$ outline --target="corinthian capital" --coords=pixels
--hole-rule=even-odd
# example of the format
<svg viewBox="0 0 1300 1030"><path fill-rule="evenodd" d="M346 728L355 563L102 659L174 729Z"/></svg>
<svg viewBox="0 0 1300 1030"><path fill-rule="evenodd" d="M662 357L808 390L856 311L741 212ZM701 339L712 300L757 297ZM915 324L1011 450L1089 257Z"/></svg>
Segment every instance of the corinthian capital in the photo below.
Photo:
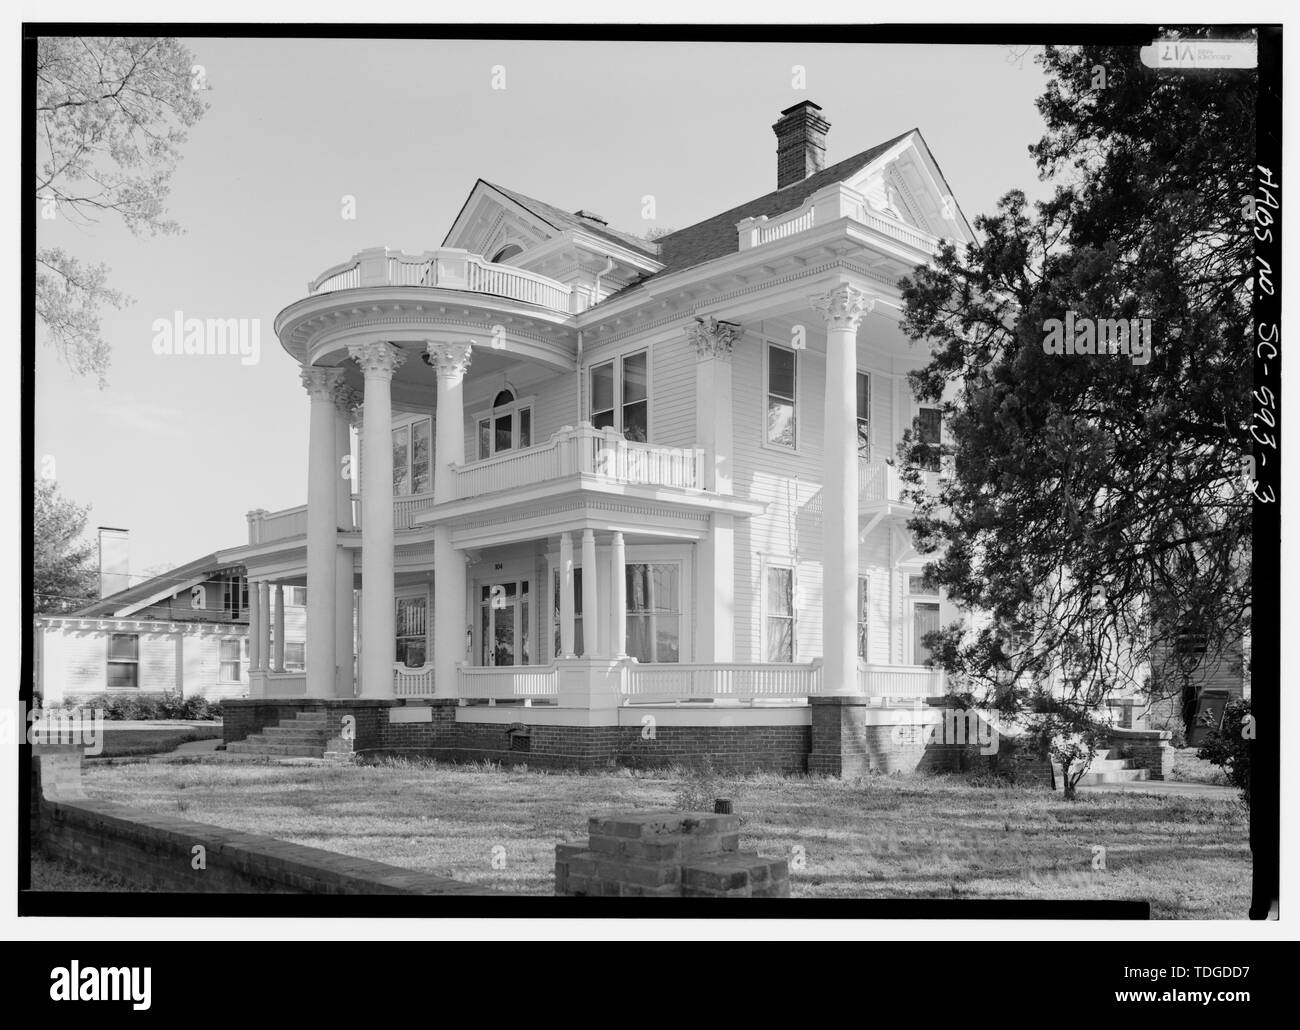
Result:
<svg viewBox="0 0 1300 1030"><path fill-rule="evenodd" d="M687 326L686 334L700 359L718 358L730 360L735 340L741 335L741 327L735 323L709 318L696 318L695 322Z"/></svg>
<svg viewBox="0 0 1300 1030"><path fill-rule="evenodd" d="M301 381L309 396L313 400L332 400L339 385L342 381L344 373L342 368L318 367L308 366L302 368L300 373Z"/></svg>
<svg viewBox="0 0 1300 1030"><path fill-rule="evenodd" d="M847 329L856 331L863 316L874 309L875 297L849 284L841 284L825 294L810 298L811 306L823 316L828 329Z"/></svg>
<svg viewBox="0 0 1300 1030"><path fill-rule="evenodd" d="M378 341L370 343L350 345L348 349L349 356L355 360L367 377L374 376L390 379L395 371L402 366L406 358L405 352L395 345L385 342Z"/></svg>
<svg viewBox="0 0 1300 1030"><path fill-rule="evenodd" d="M338 411L351 421L354 417L354 413L360 406L362 402L362 394L340 382L334 394L334 400Z"/></svg>
<svg viewBox="0 0 1300 1030"><path fill-rule="evenodd" d="M431 342L426 345L429 363L439 378L459 379L470 369L472 347L469 342L443 343Z"/></svg>

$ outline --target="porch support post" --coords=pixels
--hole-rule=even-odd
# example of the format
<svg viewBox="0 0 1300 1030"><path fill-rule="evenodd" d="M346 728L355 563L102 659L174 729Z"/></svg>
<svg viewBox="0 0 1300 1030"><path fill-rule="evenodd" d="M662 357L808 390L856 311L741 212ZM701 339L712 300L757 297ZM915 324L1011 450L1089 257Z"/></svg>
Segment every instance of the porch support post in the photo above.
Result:
<svg viewBox="0 0 1300 1030"><path fill-rule="evenodd" d="M584 657L589 658L597 656L599 652L599 633L597 628L599 608L598 599L598 580L595 535L593 529L584 529L582 537L582 564L583 573L582 596L584 635L583 643Z"/></svg>
<svg viewBox="0 0 1300 1030"><path fill-rule="evenodd" d="M366 643L361 670L360 696L364 698L392 697L395 648L394 579L394 543L391 430L391 381L395 371L405 362L405 352L390 343L380 341L349 346L349 353L364 373L365 464L368 485L362 492L362 579L366 590L361 615L361 633ZM334 518L335 493L331 480L329 498L330 516ZM329 600L333 602L334 584L330 583ZM330 659L334 661L334 646L330 643ZM334 440L332 420L329 439ZM331 554L331 573L334 559Z"/></svg>
<svg viewBox="0 0 1300 1030"><path fill-rule="evenodd" d="M697 606L700 631L697 646L697 660L703 662L734 662L734 519L732 515L716 512L711 515L709 533L698 545L701 556Z"/></svg>
<svg viewBox="0 0 1300 1030"><path fill-rule="evenodd" d="M622 531L614 531L612 535L611 554L611 603L610 607L611 621L611 645L612 657L619 659L626 658L626 607L625 546Z"/></svg>
<svg viewBox="0 0 1300 1030"><path fill-rule="evenodd" d="M335 696L334 616L335 552L337 545L337 527L335 509L335 453L334 398L344 373L342 368L303 367L300 378L310 398L307 532L307 586L310 596L306 614L306 642L305 646L306 696L322 698Z"/></svg>
<svg viewBox="0 0 1300 1030"><path fill-rule="evenodd" d="M560 615L561 653L563 658L574 658L575 615L574 598L574 561L572 535L568 531L560 534Z"/></svg>
<svg viewBox="0 0 1300 1030"><path fill-rule="evenodd" d="M335 696L351 698L355 693L354 645L355 641L354 604L355 571L353 550L338 545L335 550L334 640L336 677ZM335 397L335 460L336 518L338 528L345 532L354 530L352 494L350 421L354 410L361 405L361 396L354 391L340 386Z"/></svg>
<svg viewBox="0 0 1300 1030"><path fill-rule="evenodd" d="M264 580L258 583L259 607L258 627L259 649L259 671L264 672L269 671L270 648L270 609L269 582Z"/></svg>
<svg viewBox="0 0 1300 1030"><path fill-rule="evenodd" d="M452 546L450 527L441 522L433 530L434 558L433 656L435 668L435 696L452 698L457 696L457 667L464 661L465 643L467 579L464 555ZM455 481L453 467L463 465L465 460L465 432L463 402L463 379L470 365L472 350L470 343L429 343L425 346L436 375L436 397L433 478L434 501L438 505L454 499Z"/></svg>
<svg viewBox="0 0 1300 1030"><path fill-rule="evenodd" d="M284 659L285 647L284 592L282 583L277 581L274 585L273 592L273 609L274 617L273 650L271 671L281 673L285 671L285 664Z"/></svg>
<svg viewBox="0 0 1300 1030"><path fill-rule="evenodd" d="M249 582L249 623L248 628L249 650L249 669L253 672L260 671L261 665L259 624L261 608L260 600L256 582Z"/></svg>
<svg viewBox="0 0 1300 1030"><path fill-rule="evenodd" d="M697 356L696 373L696 439L705 452L704 489L724 494L732 494L733 431L732 386L731 358L733 346L741 331L738 325L730 322L700 318L687 329L687 336Z"/></svg>
<svg viewBox="0 0 1300 1030"><path fill-rule="evenodd" d="M822 475L823 547L823 682L828 693L847 695L858 693L856 648L858 551L858 467L856 443L856 333L862 317L874 307L874 299L848 283L841 283L823 295L811 298L812 307L825 318L827 342L824 402L824 451Z"/></svg>

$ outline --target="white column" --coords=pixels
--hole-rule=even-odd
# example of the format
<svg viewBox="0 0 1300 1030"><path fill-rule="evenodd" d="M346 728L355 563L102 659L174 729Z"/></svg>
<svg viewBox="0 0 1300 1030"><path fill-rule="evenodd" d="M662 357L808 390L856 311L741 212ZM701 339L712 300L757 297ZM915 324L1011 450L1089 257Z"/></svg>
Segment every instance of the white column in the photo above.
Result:
<svg viewBox="0 0 1300 1030"><path fill-rule="evenodd" d="M734 519L732 515L716 512L711 515L709 533L698 545L700 574L697 593L699 638L696 644L697 660L701 662L729 662L734 660Z"/></svg>
<svg viewBox="0 0 1300 1030"><path fill-rule="evenodd" d="M560 535L560 620L561 656L565 658L575 658L574 645L574 620L575 616L574 597L574 562L572 536L568 531Z"/></svg>
<svg viewBox="0 0 1300 1030"><path fill-rule="evenodd" d="M812 298L812 306L825 318L827 341L824 404L824 449L822 477L823 542L823 683L829 693L852 694L858 693L856 644L858 555L858 466L856 440L856 333L862 317L873 308L874 299L850 284L840 284L824 295Z"/></svg>
<svg viewBox="0 0 1300 1030"><path fill-rule="evenodd" d="M366 698L392 697L393 666L395 655L394 558L391 427L391 379L406 357L398 347L383 341L349 346L349 354L358 364L364 373L365 462L368 484L362 491L362 581L366 591L361 612L361 634L365 643L365 653L360 670L360 696ZM332 521L334 517L334 488L331 481L329 500ZM329 600L334 601L334 583L330 584ZM330 656L333 663L335 651L331 640ZM331 573L335 569L331 554ZM332 422L330 440L334 439Z"/></svg>
<svg viewBox="0 0 1300 1030"><path fill-rule="evenodd" d="M248 628L249 650L249 671L254 672L261 670L260 639L259 629L261 608L259 593L256 582L251 582L249 593L249 624Z"/></svg>
<svg viewBox="0 0 1300 1030"><path fill-rule="evenodd" d="M436 697L453 697L457 695L457 666L465 660L466 596L466 567L463 554L452 546L449 527L443 522L434 526L434 560L433 653ZM472 351L470 343L429 343L426 349L437 378L435 420L433 484L435 505L454 499L454 467L465 463L465 433L463 399L463 381L471 362Z"/></svg>
<svg viewBox="0 0 1300 1030"><path fill-rule="evenodd" d="M334 637L336 678L335 697L353 697L355 692L354 671L354 557L352 549L340 546L335 548L335 564ZM336 394L335 423L335 455L336 520L340 530L347 531L354 529L352 499L350 421L353 409L359 405L360 396L354 391L341 387Z"/></svg>
<svg viewBox="0 0 1300 1030"><path fill-rule="evenodd" d="M269 585L268 581L261 581L257 584L259 599L258 634L259 644L259 671L265 672L269 671L270 649L270 608Z"/></svg>
<svg viewBox="0 0 1300 1030"><path fill-rule="evenodd" d="M687 329L688 338L696 353L696 415L697 419L696 442L705 452L704 489L730 495L733 491L733 428L731 356L734 343L740 334L740 327L733 323L711 319L699 319Z"/></svg>
<svg viewBox="0 0 1300 1030"><path fill-rule="evenodd" d="M274 585L273 596L273 604L274 626L273 639L272 672L285 672L284 658L285 646L284 634L285 632L283 584L277 581Z"/></svg>
<svg viewBox="0 0 1300 1030"><path fill-rule="evenodd" d="M626 605L625 548L623 535L619 530L612 533L611 560L611 598L610 615L612 656L617 659L626 658Z"/></svg>
<svg viewBox="0 0 1300 1030"><path fill-rule="evenodd" d="M597 628L599 620L597 565L595 535L593 529L584 529L582 537L582 562L583 576L582 595L584 638L584 657L596 657L599 653L599 633Z"/></svg>
<svg viewBox="0 0 1300 1030"><path fill-rule="evenodd" d="M335 554L337 543L334 479L336 475L335 434L335 395L344 374L343 369L306 367L301 370L301 379L310 397L307 535L307 587L309 599L306 614L305 664L307 697L321 698L335 696L335 657L333 641L334 628Z"/></svg>

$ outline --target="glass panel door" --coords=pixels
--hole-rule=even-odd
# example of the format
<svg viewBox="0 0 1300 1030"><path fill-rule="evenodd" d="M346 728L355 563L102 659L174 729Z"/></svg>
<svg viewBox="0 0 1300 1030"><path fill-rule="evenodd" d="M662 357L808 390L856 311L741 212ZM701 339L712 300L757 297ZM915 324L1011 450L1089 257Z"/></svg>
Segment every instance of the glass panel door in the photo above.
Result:
<svg viewBox="0 0 1300 1030"><path fill-rule="evenodd" d="M480 592L480 664L486 666L505 666L526 665L530 663L529 628L529 584L526 580L482 585Z"/></svg>
<svg viewBox="0 0 1300 1030"><path fill-rule="evenodd" d="M931 656L930 649L924 646L922 642L925 635L939 629L939 604L931 602L918 602L913 604L913 664L922 665L927 663Z"/></svg>

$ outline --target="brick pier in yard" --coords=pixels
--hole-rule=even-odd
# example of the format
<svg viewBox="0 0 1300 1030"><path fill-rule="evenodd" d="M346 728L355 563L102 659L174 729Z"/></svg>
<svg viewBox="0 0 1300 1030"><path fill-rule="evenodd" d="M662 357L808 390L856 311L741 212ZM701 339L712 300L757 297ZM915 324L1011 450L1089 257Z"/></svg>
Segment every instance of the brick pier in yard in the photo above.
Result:
<svg viewBox="0 0 1300 1030"><path fill-rule="evenodd" d="M591 817L588 842L557 845L556 852L556 894L561 896L622 897L740 897L763 898L789 897L788 862L739 850L740 816L732 814L690 813L654 811Z"/></svg>

